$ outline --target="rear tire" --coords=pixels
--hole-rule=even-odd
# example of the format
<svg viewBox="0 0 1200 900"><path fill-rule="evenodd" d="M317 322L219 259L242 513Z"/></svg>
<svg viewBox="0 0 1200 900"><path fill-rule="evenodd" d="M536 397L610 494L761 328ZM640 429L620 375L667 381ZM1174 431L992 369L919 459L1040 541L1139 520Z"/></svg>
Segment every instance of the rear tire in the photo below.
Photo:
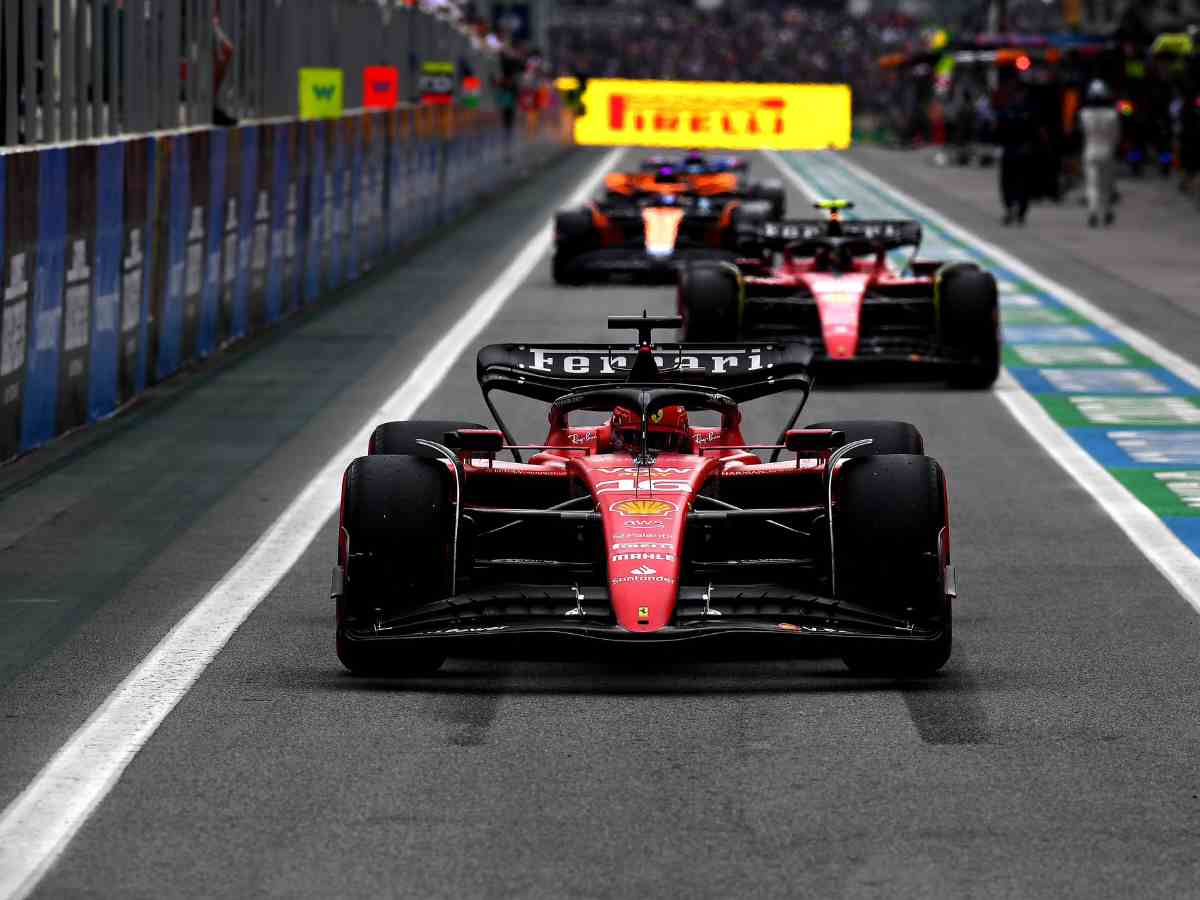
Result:
<svg viewBox="0 0 1200 900"><path fill-rule="evenodd" d="M677 293L679 313L683 320L683 338L684 342L735 340L740 336L740 311L743 287L736 267L729 264L699 264L688 265L680 272Z"/></svg>
<svg viewBox="0 0 1200 900"><path fill-rule="evenodd" d="M481 429L486 427L475 423L447 420L408 420L383 423L376 428L369 439L368 455L409 455L427 459L443 459L442 455L431 449L417 443L418 439L444 443L446 433L460 429Z"/></svg>
<svg viewBox="0 0 1200 900"><path fill-rule="evenodd" d="M811 424L805 427L812 429L827 429L844 432L848 444L868 437L873 443L849 452L850 458L892 454L923 455L925 451L922 435L915 426L907 422L884 420L843 420Z"/></svg>
<svg viewBox="0 0 1200 900"><path fill-rule="evenodd" d="M430 673L445 662L445 655L423 651L412 644L352 640L347 633L367 627L379 616L388 616L448 596L453 508L449 500L449 475L443 464L409 455L378 455L358 458L351 463L344 476L340 523L345 532L345 546L339 541L339 563L345 573L342 596L337 601L337 655L351 673L362 676L397 676Z"/></svg>
<svg viewBox="0 0 1200 900"><path fill-rule="evenodd" d="M952 612L944 581L944 563L939 536L948 527L944 475L937 461L925 456L894 454L851 460L837 471L835 486L838 501L834 521L837 599L876 609L940 631L938 638L926 642L881 640L856 646L842 657L849 668L857 673L904 677L931 675L948 661L952 647Z"/></svg>
<svg viewBox="0 0 1200 900"><path fill-rule="evenodd" d="M973 265L951 266L938 275L938 304L942 344L952 352L968 356L973 360L956 368L949 379L951 386L968 389L988 389L998 377L1001 363L1001 337L997 285L994 277Z"/></svg>
<svg viewBox="0 0 1200 900"><path fill-rule="evenodd" d="M770 203L770 218L774 221L782 220L786 213L786 191L781 181L770 180L758 183L755 193L755 197Z"/></svg>
<svg viewBox="0 0 1200 900"><path fill-rule="evenodd" d="M584 281L573 264L576 257L592 247L595 237L595 230L590 211L582 209L561 211L555 215L555 248L552 260L552 275L555 282L562 285L579 285Z"/></svg>

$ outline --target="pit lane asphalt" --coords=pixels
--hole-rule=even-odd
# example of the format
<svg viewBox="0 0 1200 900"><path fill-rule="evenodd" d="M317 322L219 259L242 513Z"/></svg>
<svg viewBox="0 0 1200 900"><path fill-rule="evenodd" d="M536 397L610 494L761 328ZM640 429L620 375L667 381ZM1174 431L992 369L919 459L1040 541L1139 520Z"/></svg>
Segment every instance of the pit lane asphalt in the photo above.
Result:
<svg viewBox="0 0 1200 900"><path fill-rule="evenodd" d="M837 662L624 665L450 662L441 675L412 682L360 681L343 674L333 654L328 580L335 538L332 523L180 702L42 882L35 896L624 896L633 895L1071 896L1188 895L1198 882L1200 620L1107 518L989 395L906 386L817 389L805 420L887 416L915 421L951 477L955 557L959 578L955 656L941 678L906 686L847 677ZM120 419L5 471L0 505L6 634L0 647L0 801L6 803L178 617L215 583L321 463L502 268L596 156L580 152L346 297ZM489 326L482 340L606 340L605 315L672 310L669 288L555 288L545 260ZM485 419L469 353L424 408L423 415ZM1109 278L1098 266L1051 270L1050 274L1101 303ZM520 404L511 420L518 435L538 436L544 411ZM906 190L904 162L854 157ZM922 192L922 199L974 229L959 200ZM784 405L766 402L751 437L767 439ZM1024 256L1027 234L985 234Z"/></svg>

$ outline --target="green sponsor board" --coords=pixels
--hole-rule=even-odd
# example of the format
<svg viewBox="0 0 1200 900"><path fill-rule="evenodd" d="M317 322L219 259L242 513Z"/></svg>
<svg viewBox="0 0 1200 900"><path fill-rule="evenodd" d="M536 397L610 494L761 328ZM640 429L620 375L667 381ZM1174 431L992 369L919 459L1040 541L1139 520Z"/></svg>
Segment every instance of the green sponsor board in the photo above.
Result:
<svg viewBox="0 0 1200 900"><path fill-rule="evenodd" d="M339 69L315 68L304 68L299 70L298 81L298 94L300 115L302 119L338 118L342 115L344 104L344 83L343 72Z"/></svg>
<svg viewBox="0 0 1200 900"><path fill-rule="evenodd" d="M1094 368L1103 366L1148 368L1155 366L1149 359L1127 347L1119 345L1065 345L1043 344L1006 344L1004 348L1004 364L1010 367L1053 367L1057 368L1076 367Z"/></svg>
<svg viewBox="0 0 1200 900"><path fill-rule="evenodd" d="M1178 426L1194 428L1200 424L1200 398L1173 396L1125 396L1079 395L1066 396L1043 394L1036 396L1038 400L1059 425L1065 428L1097 426L1106 427L1145 427Z"/></svg>
<svg viewBox="0 0 1200 900"><path fill-rule="evenodd" d="M1109 469L1110 473L1156 514L1165 517L1200 517L1200 469L1175 469L1156 471L1137 469Z"/></svg>

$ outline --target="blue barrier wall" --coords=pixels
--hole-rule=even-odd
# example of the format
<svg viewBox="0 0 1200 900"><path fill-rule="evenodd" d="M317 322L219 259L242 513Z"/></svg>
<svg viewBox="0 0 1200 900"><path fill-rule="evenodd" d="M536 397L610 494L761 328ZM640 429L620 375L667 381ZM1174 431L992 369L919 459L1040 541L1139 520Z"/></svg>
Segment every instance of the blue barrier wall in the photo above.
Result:
<svg viewBox="0 0 1200 900"><path fill-rule="evenodd" d="M517 168L505 161L503 133L495 117L437 109L406 109L348 115L339 121L278 123L13 152L0 159L0 462L31 449L72 428L107 417L148 387L293 313L373 268L394 252L465 210L469 204L512 177ZM514 155L525 168L563 149L565 130L551 120L539 136L521 135Z"/></svg>

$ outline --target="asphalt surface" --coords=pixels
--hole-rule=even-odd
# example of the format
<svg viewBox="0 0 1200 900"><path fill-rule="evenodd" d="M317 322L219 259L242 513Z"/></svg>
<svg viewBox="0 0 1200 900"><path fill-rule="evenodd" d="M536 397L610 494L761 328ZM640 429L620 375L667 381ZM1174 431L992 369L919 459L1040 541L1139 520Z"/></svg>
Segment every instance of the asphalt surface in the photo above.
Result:
<svg viewBox="0 0 1200 900"><path fill-rule="evenodd" d="M991 394L896 386L817 389L805 419L885 417L914 421L951 477L954 553L959 579L955 654L942 676L911 685L852 678L835 661L646 665L450 661L440 675L409 682L357 681L334 658L328 578L336 541L333 522L250 618L154 735L41 883L34 896L817 896L1188 896L1200 885L1200 716L1200 620L1085 493L1031 440ZM7 804L128 671L221 576L549 216L599 154L579 152L363 285L213 368L170 385L136 411L0 471L0 803ZM672 311L672 290L623 286L558 289L544 259L480 339L605 341L607 314ZM1120 315L1127 311L1099 254L1002 228L962 193L933 192L914 158L855 151L854 159ZM421 415L486 421L469 353L433 395ZM1173 349L1196 360L1196 318L1150 270L1144 275ZM539 439L545 412L532 404L513 408L517 435ZM766 402L751 412L752 437L770 437L782 408ZM1155 250L1155 234L1128 216L1124 240Z"/></svg>

